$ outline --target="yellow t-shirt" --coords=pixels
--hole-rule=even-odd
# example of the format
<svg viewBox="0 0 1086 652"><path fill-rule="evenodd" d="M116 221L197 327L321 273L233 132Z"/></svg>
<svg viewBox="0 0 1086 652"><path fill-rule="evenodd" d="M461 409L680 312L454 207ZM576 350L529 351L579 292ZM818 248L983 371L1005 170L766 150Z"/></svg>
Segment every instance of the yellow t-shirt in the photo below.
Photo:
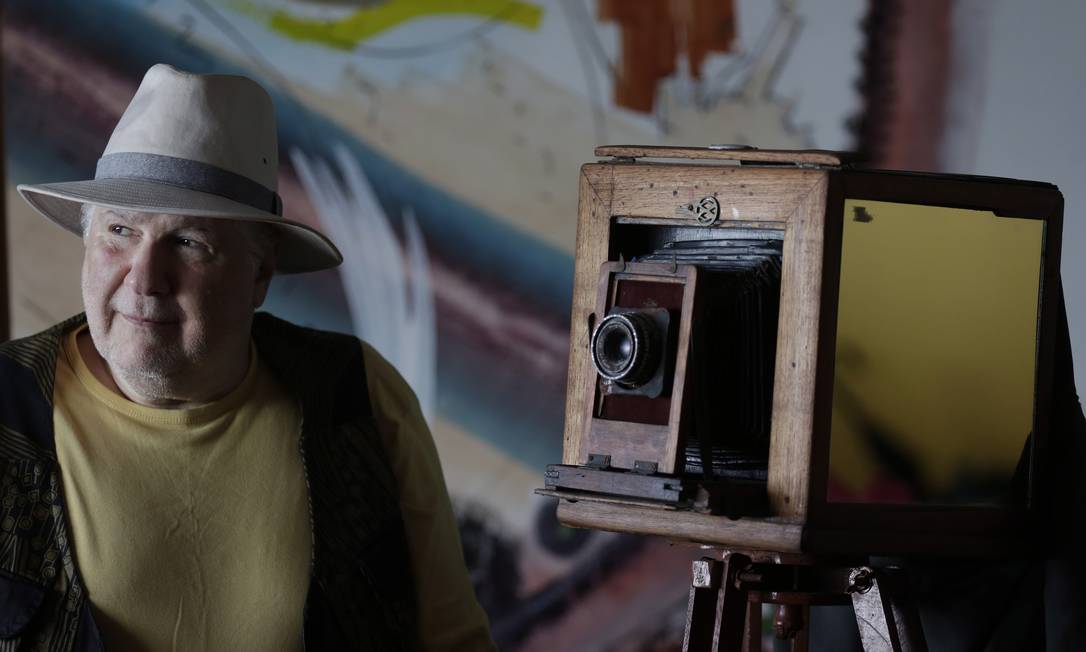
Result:
<svg viewBox="0 0 1086 652"><path fill-rule="evenodd" d="M157 409L135 404L105 387L88 369L77 349L77 330L66 338L57 364L54 417L57 449L77 562L100 629L110 648L170 650L296 650L301 643L302 609L309 581L311 533L302 462L297 449L300 421L299 409L253 352L251 368L238 388L220 400L191 409ZM370 400L397 481L418 598L420 635L427 650L492 650L486 617L476 601L464 565L457 531L433 442L411 391L393 367L364 344Z"/></svg>

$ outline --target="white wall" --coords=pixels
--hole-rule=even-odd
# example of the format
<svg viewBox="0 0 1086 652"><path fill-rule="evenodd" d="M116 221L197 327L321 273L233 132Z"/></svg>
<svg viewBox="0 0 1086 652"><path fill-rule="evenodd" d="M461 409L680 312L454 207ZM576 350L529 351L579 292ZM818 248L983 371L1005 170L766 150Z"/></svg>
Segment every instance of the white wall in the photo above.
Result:
<svg viewBox="0 0 1086 652"><path fill-rule="evenodd" d="M971 138L958 138L949 133L945 161L947 170L1052 182L1060 187L1065 200L1062 258L1062 273L1075 360L1076 382L1081 395L1086 389L1086 262L1081 255L1086 247L1086 135L1083 124L1086 107L1086 3L1081 0L958 0L955 18L956 43L966 62L958 73L968 75L959 82L976 101L960 101L959 106L973 108L975 123L956 126L972 131ZM977 52L970 65L969 50Z"/></svg>

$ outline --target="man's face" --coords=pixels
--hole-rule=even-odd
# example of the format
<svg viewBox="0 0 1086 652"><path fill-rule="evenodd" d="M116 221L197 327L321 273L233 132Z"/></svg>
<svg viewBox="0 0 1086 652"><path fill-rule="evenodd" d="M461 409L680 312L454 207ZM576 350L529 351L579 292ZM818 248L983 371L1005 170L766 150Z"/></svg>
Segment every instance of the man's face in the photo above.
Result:
<svg viewBox="0 0 1086 652"><path fill-rule="evenodd" d="M253 311L263 302L271 275L269 264L261 264L248 225L236 221L96 208L86 229L82 289L89 328L96 348L115 374L167 381L173 376L212 371L220 361L234 361L247 352Z"/></svg>

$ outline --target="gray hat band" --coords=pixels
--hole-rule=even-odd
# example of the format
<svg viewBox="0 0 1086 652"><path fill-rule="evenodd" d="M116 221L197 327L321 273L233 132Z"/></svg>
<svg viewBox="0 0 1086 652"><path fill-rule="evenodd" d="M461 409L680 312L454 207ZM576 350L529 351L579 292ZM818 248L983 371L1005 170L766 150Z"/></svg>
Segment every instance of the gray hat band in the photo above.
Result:
<svg viewBox="0 0 1086 652"><path fill-rule="evenodd" d="M277 215L282 215L282 203L278 194L248 177L202 162L163 155L134 152L119 152L106 155L99 159L96 168L95 179L129 179L153 181L219 196Z"/></svg>

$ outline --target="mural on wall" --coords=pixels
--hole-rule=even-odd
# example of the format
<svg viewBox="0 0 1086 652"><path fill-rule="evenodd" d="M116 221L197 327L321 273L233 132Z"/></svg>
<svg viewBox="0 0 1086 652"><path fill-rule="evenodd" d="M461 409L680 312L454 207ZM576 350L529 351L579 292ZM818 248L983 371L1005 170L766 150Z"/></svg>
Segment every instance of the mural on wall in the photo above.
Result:
<svg viewBox="0 0 1086 652"><path fill-rule="evenodd" d="M344 252L345 264L335 271L276 278L264 309L301 324L358 334L393 362L417 392L442 457L476 589L504 649L646 649L681 637L692 551L657 541L563 528L554 520L553 503L534 495L545 465L561 458L578 167L591 159L594 144L674 144L745 143L768 147L849 147L845 121L858 109L851 83L859 74L861 1L831 20L844 46L820 66L818 88L806 75L817 16L804 3L703 0L550 0L127 0L34 2L14 0L6 4L3 44L9 218L24 250L50 250L62 234L12 198L15 183L88 178L114 125L149 65L162 61L190 71L251 75L270 90L278 111L283 214L325 230ZM12 250L13 335L25 334L80 310L75 288L50 291L33 261ZM57 260L53 283L77 284L78 261Z"/></svg>

